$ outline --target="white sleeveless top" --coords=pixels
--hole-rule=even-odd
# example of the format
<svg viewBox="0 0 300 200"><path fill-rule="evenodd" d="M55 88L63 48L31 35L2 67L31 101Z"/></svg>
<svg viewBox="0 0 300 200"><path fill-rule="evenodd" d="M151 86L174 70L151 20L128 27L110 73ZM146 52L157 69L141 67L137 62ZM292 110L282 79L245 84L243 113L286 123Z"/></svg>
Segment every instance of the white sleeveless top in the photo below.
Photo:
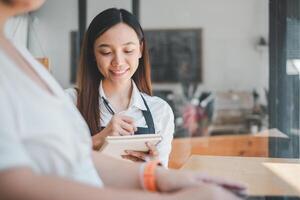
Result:
<svg viewBox="0 0 300 200"><path fill-rule="evenodd" d="M34 82L6 55L4 51L0 48L0 171L16 167L28 167L38 174L51 175L58 176L95 186L102 187L103 184L93 164L91 155L92 151L92 145L89 130L85 122L74 105L66 95L63 90L42 65L34 59L26 49L18 47L19 51L34 70L48 86L53 91L54 96L46 92Z"/></svg>

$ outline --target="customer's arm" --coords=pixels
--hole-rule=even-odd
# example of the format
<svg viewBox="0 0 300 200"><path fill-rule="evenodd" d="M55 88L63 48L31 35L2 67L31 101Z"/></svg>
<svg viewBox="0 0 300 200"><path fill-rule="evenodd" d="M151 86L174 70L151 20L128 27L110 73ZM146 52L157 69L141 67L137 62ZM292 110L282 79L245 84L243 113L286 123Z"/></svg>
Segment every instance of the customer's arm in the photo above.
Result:
<svg viewBox="0 0 300 200"><path fill-rule="evenodd" d="M243 184L237 182L216 177L212 177L202 172L195 172L179 170L169 170L162 167L157 167L155 172L157 188L162 192L171 192L178 191L185 188L196 187L202 186L207 183L216 185L241 194L245 194L246 188ZM99 174L105 185L113 187L122 188L141 189L140 176L140 171L139 169L141 164L125 161L106 156L100 153L93 152L93 159L97 170Z"/></svg>
<svg viewBox="0 0 300 200"><path fill-rule="evenodd" d="M34 174L29 168L17 168L8 170L0 172L0 192L2 200L81 200L85 199L92 200L113 200L128 199L151 200L179 200L183 199L190 200L208 200L212 199L233 200L239 199L231 193L223 189L212 184L203 184L197 187L192 187L178 191L180 192L166 194L150 193L134 190L99 188L93 187L52 176L42 176ZM111 176L115 176L112 172Z"/></svg>
<svg viewBox="0 0 300 200"><path fill-rule="evenodd" d="M29 168L16 168L14 169L7 170L0 172L0 189L1 199L6 200L20 200L81 200L85 199L92 200L109 200L132 199L144 199L142 200L155 199L159 200L162 199L169 199L154 193L150 193L146 194L141 191L131 190L120 190L104 188L98 188L78 183L54 176L42 176L34 174Z"/></svg>
<svg viewBox="0 0 300 200"><path fill-rule="evenodd" d="M133 163L132 161L122 160L116 159L109 156L104 155L100 153L93 151L93 160L96 167L98 173L105 185L115 187L121 188L142 189L141 186L139 176L139 168L141 164L139 163Z"/></svg>

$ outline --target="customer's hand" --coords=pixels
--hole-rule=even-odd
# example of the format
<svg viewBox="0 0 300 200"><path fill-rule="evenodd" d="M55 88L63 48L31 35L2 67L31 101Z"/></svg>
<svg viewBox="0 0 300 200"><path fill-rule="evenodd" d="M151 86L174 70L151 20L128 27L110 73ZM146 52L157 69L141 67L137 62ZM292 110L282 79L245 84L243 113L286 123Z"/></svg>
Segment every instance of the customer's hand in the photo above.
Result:
<svg viewBox="0 0 300 200"><path fill-rule="evenodd" d="M214 185L221 187L241 196L245 196L246 194L246 188L245 184L217 177L213 177L201 172L187 171L170 170L166 170L162 168L157 168L156 172L157 182L158 189L162 192L171 192L180 190L185 188L202 186L202 185L206 183Z"/></svg>
<svg viewBox="0 0 300 200"><path fill-rule="evenodd" d="M151 142L146 142L146 144L149 150L146 152L139 151L127 150L123 153L127 153L124 155L122 155L122 158L137 162L143 162L153 160L158 160L158 156L159 154L157 149L155 145L150 143Z"/></svg>
<svg viewBox="0 0 300 200"><path fill-rule="evenodd" d="M186 188L184 189L179 191L172 194L171 199L172 200L182 200L180 199L189 200L237 200L241 199L238 196L231 192L223 188L213 184L205 184L205 183L195 187Z"/></svg>

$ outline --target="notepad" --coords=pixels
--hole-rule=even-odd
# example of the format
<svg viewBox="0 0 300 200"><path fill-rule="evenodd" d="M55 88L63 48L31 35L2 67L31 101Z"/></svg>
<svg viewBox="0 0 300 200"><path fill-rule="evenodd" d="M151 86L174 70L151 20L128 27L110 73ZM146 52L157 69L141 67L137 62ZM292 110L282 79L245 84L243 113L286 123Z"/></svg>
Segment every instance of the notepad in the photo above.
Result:
<svg viewBox="0 0 300 200"><path fill-rule="evenodd" d="M99 151L104 154L109 155L116 158L122 158L121 155L126 155L125 150L143 151L146 152L150 149L146 146L146 142L149 142L154 145L157 145L162 139L161 135L157 134L143 134L141 135L120 136L110 136L106 137L105 143L104 143Z"/></svg>

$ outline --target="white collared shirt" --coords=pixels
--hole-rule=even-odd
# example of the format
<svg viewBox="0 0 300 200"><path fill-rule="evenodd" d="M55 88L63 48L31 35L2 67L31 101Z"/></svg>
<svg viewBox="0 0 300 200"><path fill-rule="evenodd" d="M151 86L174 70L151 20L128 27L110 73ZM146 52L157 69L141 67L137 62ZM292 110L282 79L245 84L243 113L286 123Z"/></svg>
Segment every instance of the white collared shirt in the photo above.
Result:
<svg viewBox="0 0 300 200"><path fill-rule="evenodd" d="M127 109L118 113L134 118L135 126L139 127L143 127L147 128L147 124L143 115L142 110L147 110L142 98L141 95L142 94L149 108L152 115L153 120L156 133L162 135L162 140L157 147L159 154L159 158L163 165L167 167L170 153L171 151L171 145L173 137L174 131L174 115L172 110L168 103L162 99L158 97L154 96L150 96L146 94L139 91L134 81L132 81L133 85L132 93L129 105ZM107 99L104 91L102 86L102 82L100 82L99 91L99 102L101 119L100 120L101 126L107 126L113 115L108 111L103 102L102 97ZM66 90L66 92L71 98L76 105L77 101L77 93L75 89L71 88ZM116 113L112 105L109 106L114 110L115 114Z"/></svg>

